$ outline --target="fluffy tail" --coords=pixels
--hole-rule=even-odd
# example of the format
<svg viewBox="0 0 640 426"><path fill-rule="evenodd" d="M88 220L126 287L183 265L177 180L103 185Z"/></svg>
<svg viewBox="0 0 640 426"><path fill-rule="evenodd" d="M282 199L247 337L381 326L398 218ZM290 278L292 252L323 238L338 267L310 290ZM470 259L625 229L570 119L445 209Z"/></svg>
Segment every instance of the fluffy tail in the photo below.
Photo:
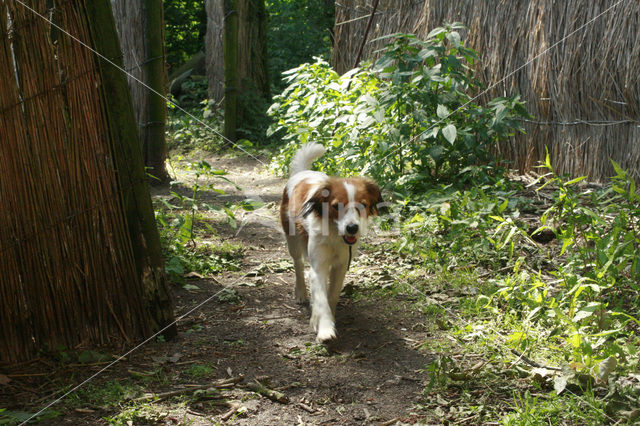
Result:
<svg viewBox="0 0 640 426"><path fill-rule="evenodd" d="M292 176L303 171L310 170L311 165L314 161L325 153L326 149L321 144L310 142L304 145L298 150L294 156L290 166L290 175Z"/></svg>

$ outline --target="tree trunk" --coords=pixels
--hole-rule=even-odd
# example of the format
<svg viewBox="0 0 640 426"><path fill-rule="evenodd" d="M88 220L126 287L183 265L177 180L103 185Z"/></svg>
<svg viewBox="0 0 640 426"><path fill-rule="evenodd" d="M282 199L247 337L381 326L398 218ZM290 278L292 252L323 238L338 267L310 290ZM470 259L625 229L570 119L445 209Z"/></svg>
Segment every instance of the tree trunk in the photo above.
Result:
<svg viewBox="0 0 640 426"><path fill-rule="evenodd" d="M145 31L146 47L146 82L153 91L149 91L147 98L148 108L148 120L141 129L141 139L145 165L149 168L148 172L152 177L151 183L165 183L169 178L165 165L167 154L165 135L166 111L165 93L166 87L165 71L163 4L162 0L145 0L144 4L146 19Z"/></svg>
<svg viewBox="0 0 640 426"><path fill-rule="evenodd" d="M208 0L207 7L208 22L207 33L207 74L209 82L209 97L219 104L224 94L225 118L225 135L233 135L232 141L236 137L235 130L237 126L242 127L248 121L256 118L256 105L266 104L270 99L270 87L269 83L266 45L267 15L264 0ZM224 78L224 91L220 83Z"/></svg>
<svg viewBox="0 0 640 426"><path fill-rule="evenodd" d="M267 36L267 18L264 0L238 0L238 49L240 53L238 57L238 71L240 87L240 93L251 91L266 100L270 99L270 89L269 85L266 42ZM245 114L240 110L240 122Z"/></svg>
<svg viewBox="0 0 640 426"><path fill-rule="evenodd" d="M224 0L207 0L206 6L207 14L207 27L205 48L206 56L207 77L209 82L208 91L209 99L213 100L216 104L220 104L224 97L224 46L223 42L224 20Z"/></svg>
<svg viewBox="0 0 640 426"><path fill-rule="evenodd" d="M235 141L236 136L238 105L239 82L238 75L238 17L237 0L224 0L224 72L225 76L224 115L224 135L228 140Z"/></svg>
<svg viewBox="0 0 640 426"><path fill-rule="evenodd" d="M133 108L128 86L121 71L102 60L99 61L103 87L103 105L105 105L116 167L124 205L124 213L136 262L136 268L144 290L145 301L149 312L152 329L157 331L167 327L163 334L169 339L176 334L175 324L171 325L173 318L173 306L165 274L159 236L157 229L137 133L137 127L134 119ZM94 46L98 52L108 58L119 58L121 50L117 38L113 37L115 33L115 24L107 0L89 0L86 4Z"/></svg>
<svg viewBox="0 0 640 426"><path fill-rule="evenodd" d="M152 177L149 182L156 184L166 182L169 178L165 165L167 152L165 137L166 107L164 99L152 91L165 95L165 86L163 18L162 0L131 1L123 0L111 0L113 12L122 48L125 68L129 74L129 83L144 161L149 173Z"/></svg>

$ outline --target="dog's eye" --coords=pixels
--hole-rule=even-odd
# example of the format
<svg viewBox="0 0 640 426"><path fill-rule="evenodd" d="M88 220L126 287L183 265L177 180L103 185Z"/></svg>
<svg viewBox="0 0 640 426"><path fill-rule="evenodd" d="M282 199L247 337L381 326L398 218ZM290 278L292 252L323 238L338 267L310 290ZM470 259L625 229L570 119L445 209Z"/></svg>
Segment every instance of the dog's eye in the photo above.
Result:
<svg viewBox="0 0 640 426"><path fill-rule="evenodd" d="M339 211L339 203L333 203L332 206L333 209L337 211L338 209Z"/></svg>
<svg viewBox="0 0 640 426"><path fill-rule="evenodd" d="M364 203L361 203L363 208L366 209L367 209L368 206L366 202L362 202Z"/></svg>

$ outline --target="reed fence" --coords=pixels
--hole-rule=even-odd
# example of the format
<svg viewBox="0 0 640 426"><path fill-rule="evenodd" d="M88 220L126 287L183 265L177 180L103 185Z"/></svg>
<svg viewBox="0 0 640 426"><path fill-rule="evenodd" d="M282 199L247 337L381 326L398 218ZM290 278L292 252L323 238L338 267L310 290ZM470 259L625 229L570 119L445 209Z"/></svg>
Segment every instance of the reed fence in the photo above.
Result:
<svg viewBox="0 0 640 426"><path fill-rule="evenodd" d="M374 59L385 42L375 38L399 32L414 33L423 39L434 28L445 22L461 22L469 28L463 35L466 45L480 52L481 59L476 66L478 75L487 87L499 82L481 98L481 102L497 96L521 94L535 119L524 123L527 135L519 135L496 147L496 152L521 171L531 170L544 158L546 146L557 172L573 175L588 175L591 180L603 180L614 173L609 159L615 160L636 177L640 176L640 3L636 0L570 0L559 2L548 0L480 0L458 1L436 0L381 0L363 58ZM335 45L332 60L334 67L341 73L351 69L373 0L341 0L336 3Z"/></svg>
<svg viewBox="0 0 640 426"><path fill-rule="evenodd" d="M92 52L16 1L1 1L0 6L0 260L0 362L13 362L33 357L40 351L130 343L156 331L160 325L153 319L152 293L163 293L167 299L166 283L149 267L141 269L152 250L141 251L132 231L144 240L140 226L134 224L145 219L127 210L133 196L138 204L151 203L130 190L135 187L146 187L141 156L128 159L129 170L122 166L120 145L126 142L113 132L115 115L109 111L110 91L105 84L103 65ZM78 39L92 44L99 33L93 25L104 25L117 42L113 18L97 24L94 12L102 6L110 6L108 0L75 1L51 2L47 0L33 0L28 5ZM173 315L165 310L161 323L168 323ZM136 135L135 120L130 106L132 128ZM126 77L122 75L122 82L126 88Z"/></svg>

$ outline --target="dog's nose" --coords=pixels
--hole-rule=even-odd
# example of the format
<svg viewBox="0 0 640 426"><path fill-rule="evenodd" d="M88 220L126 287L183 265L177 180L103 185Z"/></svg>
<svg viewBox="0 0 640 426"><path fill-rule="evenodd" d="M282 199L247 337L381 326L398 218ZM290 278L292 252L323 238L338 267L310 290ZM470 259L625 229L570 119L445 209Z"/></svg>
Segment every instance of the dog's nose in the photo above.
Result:
<svg viewBox="0 0 640 426"><path fill-rule="evenodd" d="M357 233L359 228L358 225L359 224L350 224L346 226L346 230L349 234L353 235Z"/></svg>

